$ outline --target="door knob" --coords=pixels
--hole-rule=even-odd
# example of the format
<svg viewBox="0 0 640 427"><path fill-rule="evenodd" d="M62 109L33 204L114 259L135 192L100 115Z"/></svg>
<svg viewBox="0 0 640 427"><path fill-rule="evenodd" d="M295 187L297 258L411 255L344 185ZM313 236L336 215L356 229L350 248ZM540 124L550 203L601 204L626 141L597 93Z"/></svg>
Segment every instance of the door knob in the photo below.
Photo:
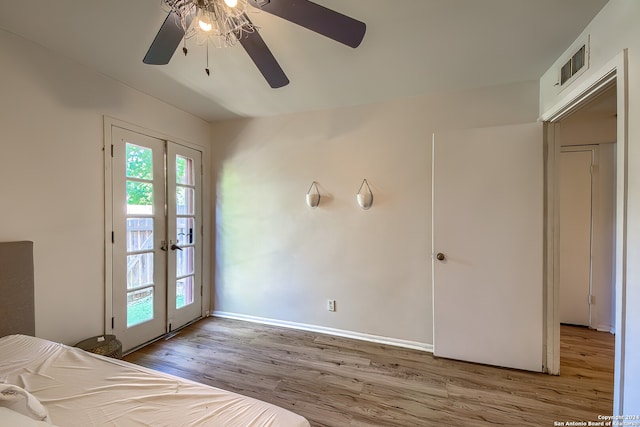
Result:
<svg viewBox="0 0 640 427"><path fill-rule="evenodd" d="M446 257L445 256L443 253L437 253L436 258L436 259L440 261L444 261Z"/></svg>

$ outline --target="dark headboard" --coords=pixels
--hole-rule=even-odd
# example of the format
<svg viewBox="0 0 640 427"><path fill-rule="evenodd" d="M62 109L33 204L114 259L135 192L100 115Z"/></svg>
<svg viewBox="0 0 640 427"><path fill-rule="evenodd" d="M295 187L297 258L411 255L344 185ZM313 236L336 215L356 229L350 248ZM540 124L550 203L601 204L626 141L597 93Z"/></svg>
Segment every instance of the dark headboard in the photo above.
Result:
<svg viewBox="0 0 640 427"><path fill-rule="evenodd" d="M12 334L18 334L35 335L34 285L33 246L33 242L25 241L18 242L0 242L0 337Z"/></svg>

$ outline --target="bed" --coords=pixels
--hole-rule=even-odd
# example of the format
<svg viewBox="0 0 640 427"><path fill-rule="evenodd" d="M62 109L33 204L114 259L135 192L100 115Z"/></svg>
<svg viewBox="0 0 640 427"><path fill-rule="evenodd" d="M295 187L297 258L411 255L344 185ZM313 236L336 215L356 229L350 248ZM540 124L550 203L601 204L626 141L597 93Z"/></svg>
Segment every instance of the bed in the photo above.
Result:
<svg viewBox="0 0 640 427"><path fill-rule="evenodd" d="M0 300L4 300L0 317L0 425L23 426L166 426L310 427L308 421L295 413L268 403L149 369L124 361L86 352L78 348L34 337L34 322L26 317L33 316L33 277L32 244L28 242L0 243ZM31 286L31 290L23 290L24 286Z"/></svg>

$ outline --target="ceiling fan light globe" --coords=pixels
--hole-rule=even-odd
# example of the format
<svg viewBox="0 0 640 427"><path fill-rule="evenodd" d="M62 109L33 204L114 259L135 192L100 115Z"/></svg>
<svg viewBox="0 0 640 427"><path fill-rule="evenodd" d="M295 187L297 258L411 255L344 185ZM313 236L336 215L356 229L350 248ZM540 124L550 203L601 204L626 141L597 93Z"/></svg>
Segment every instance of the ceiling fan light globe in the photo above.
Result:
<svg viewBox="0 0 640 427"><path fill-rule="evenodd" d="M199 19L198 21L198 25L201 30L205 32L210 32L212 29L212 25L211 20L207 16L203 14Z"/></svg>
<svg viewBox="0 0 640 427"><path fill-rule="evenodd" d="M203 21L199 21L199 26L202 31L207 32L211 31L212 27L213 26L209 23Z"/></svg>
<svg viewBox="0 0 640 427"><path fill-rule="evenodd" d="M229 7L231 8L235 8L237 6L238 2L238 0L224 0L225 4Z"/></svg>

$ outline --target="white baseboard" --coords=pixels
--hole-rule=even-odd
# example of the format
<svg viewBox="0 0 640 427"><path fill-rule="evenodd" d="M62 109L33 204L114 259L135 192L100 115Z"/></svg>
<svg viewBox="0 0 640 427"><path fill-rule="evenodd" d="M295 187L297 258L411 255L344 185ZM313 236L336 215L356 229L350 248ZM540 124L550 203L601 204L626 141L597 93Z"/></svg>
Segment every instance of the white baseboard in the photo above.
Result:
<svg viewBox="0 0 640 427"><path fill-rule="evenodd" d="M595 329L600 332L608 332L614 335L615 335L615 329L610 325L598 325Z"/></svg>
<svg viewBox="0 0 640 427"><path fill-rule="evenodd" d="M282 327L319 333L371 342L422 351L433 353L433 345L429 344L399 339L368 334L325 327L294 322L265 318L241 314L218 311L213 311L213 316L218 317Z"/></svg>

